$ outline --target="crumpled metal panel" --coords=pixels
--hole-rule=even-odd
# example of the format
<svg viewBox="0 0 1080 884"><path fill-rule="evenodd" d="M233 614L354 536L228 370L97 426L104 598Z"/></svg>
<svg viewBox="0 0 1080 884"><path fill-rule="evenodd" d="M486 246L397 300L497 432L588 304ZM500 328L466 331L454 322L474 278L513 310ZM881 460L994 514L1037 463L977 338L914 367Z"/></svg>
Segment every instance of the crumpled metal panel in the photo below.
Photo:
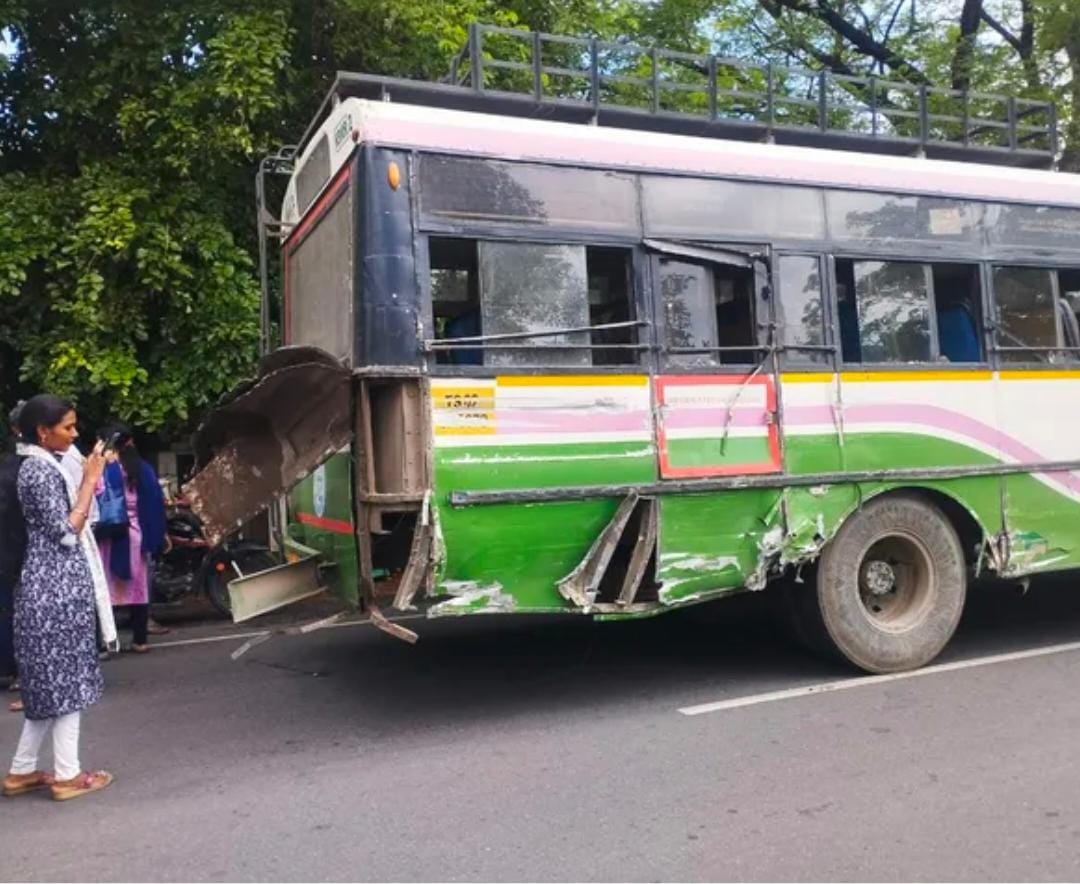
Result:
<svg viewBox="0 0 1080 884"><path fill-rule="evenodd" d="M197 432L194 443L198 473L183 489L195 513L202 519L208 539L214 544L268 506L278 496L288 490L350 441L352 434L351 405L351 377L348 369L325 351L310 347L285 347L263 359L257 379L244 382L222 400Z"/></svg>

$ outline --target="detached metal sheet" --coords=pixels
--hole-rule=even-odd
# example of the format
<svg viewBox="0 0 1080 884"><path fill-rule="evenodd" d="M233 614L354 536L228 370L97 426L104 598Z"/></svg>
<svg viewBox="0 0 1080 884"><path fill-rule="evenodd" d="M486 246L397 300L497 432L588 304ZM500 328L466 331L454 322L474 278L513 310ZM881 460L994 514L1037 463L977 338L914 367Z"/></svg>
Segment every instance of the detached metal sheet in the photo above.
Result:
<svg viewBox="0 0 1080 884"><path fill-rule="evenodd" d="M325 590L320 584L318 570L319 555L313 555L292 563L279 566L234 580L229 583L229 592L233 621L239 623L321 593Z"/></svg>
<svg viewBox="0 0 1080 884"><path fill-rule="evenodd" d="M352 435L350 371L330 354L313 347L286 347L272 353L262 361L258 377L239 386L212 412L195 436L195 450L199 473L183 488L212 543L216 543L267 506L349 442Z"/></svg>

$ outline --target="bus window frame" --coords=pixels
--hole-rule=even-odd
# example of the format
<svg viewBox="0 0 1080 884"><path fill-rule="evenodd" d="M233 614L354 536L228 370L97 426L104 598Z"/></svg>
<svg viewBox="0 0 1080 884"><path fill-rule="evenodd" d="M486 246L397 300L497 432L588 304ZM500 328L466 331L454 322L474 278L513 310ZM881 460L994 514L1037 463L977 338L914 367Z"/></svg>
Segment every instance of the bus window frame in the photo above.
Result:
<svg viewBox="0 0 1080 884"><path fill-rule="evenodd" d="M774 248L770 268L772 299L772 312L778 357L779 371L786 373L819 373L837 370L839 363L839 347L833 320L833 285L832 269L827 252L806 248ZM779 340L781 329L779 318L783 295L779 272L781 260L786 257L817 259L820 283L821 317L822 322L823 342L821 349L805 350L801 347L792 347L792 352L821 352L827 358L817 363L810 360L799 362L790 361L783 341Z"/></svg>
<svg viewBox="0 0 1080 884"><path fill-rule="evenodd" d="M715 252L717 256L716 265L725 266L721 258L724 252L747 256L753 280L753 300L755 335L756 343L745 347L733 346L735 351L750 350L757 356L753 361L728 364L681 364L671 361L672 354L667 347L667 322L660 290L660 261L665 258L703 263L710 260L704 253L700 258L645 246L644 251L648 260L653 313L651 317L655 340L653 347L657 374L671 375L744 375L749 372L769 370L774 347L769 344L769 329L774 327L773 299L769 295L773 282L773 246L759 241L740 243L727 239L714 241L697 240L677 243L686 246L688 251ZM719 348L701 348L702 353L720 353ZM655 240L656 244L667 241Z"/></svg>
<svg viewBox="0 0 1080 884"><path fill-rule="evenodd" d="M1056 371L1080 369L1080 348L1070 348L1067 342L1058 305L1062 302L1059 274L1061 270L1080 270L1080 264L1077 260L1048 263L1046 258L1025 260L993 257L985 262L990 287L991 329L990 335L996 360L995 367L1002 371ZM1000 323L996 293L993 289L994 271L998 267L1043 270L1050 274L1052 295L1055 307L1054 312L1056 335L1062 346L1053 348L1033 348L1033 352L1060 353L1065 357L1057 361L1041 361L1029 360L1006 361L1004 354L1017 351L1002 350L998 340L998 331Z"/></svg>
<svg viewBox="0 0 1080 884"><path fill-rule="evenodd" d="M986 260L983 256L923 255L901 255L878 252L856 252L848 250L833 250L828 254L831 313L830 317L833 327L837 370L841 372L924 372L930 370L967 371L986 371L995 367L996 351L991 346L992 340L987 327L992 295L986 277ZM840 337L839 304L837 290L836 260L867 261L922 264L927 278L930 306L931 360L916 362L848 362L844 360ZM968 265L979 269L981 322L978 330L982 360L978 362L954 363L940 361L940 344L938 336L936 292L933 281L933 264Z"/></svg>
<svg viewBox="0 0 1080 884"><path fill-rule="evenodd" d="M587 248L623 248L629 253L631 268L632 301L637 321L643 323L637 327L637 361L618 365L584 366L550 365L453 365L437 362L433 351L424 352L425 370L430 377L491 377L513 375L568 376L588 374L609 375L656 374L658 370L656 358L657 344L655 332L649 275L647 271L648 256L640 240L629 240L625 237L615 240L589 235L590 231L575 231L576 236L563 229L541 231L529 229L527 236L522 236L522 230L503 231L501 236L469 227L464 230L456 226L452 232L430 229L426 227L415 230L415 255L419 288L423 306L424 339L435 339L434 308L431 293L430 238L461 239L477 243L482 240L502 242L537 243L556 245L578 245ZM581 344L580 349L590 349Z"/></svg>

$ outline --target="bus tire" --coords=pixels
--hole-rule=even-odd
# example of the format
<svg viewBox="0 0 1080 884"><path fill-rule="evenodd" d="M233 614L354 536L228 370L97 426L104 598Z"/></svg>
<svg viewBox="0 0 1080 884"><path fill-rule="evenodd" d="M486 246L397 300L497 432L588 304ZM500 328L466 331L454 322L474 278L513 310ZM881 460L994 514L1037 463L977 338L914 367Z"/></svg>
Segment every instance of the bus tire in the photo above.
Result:
<svg viewBox="0 0 1080 884"><path fill-rule="evenodd" d="M827 646L842 659L869 673L887 673L919 668L935 658L951 638L959 622L967 591L967 572L961 543L951 523L939 509L916 494L896 493L874 499L851 515L825 548L818 564L816 591L803 593L800 615L811 646Z"/></svg>

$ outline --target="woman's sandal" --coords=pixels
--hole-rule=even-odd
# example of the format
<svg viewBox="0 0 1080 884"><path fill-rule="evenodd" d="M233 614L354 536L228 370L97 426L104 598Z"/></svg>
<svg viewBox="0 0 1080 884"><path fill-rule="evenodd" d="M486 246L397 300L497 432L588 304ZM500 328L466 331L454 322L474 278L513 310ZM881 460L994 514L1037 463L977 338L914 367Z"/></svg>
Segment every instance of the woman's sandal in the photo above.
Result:
<svg viewBox="0 0 1080 884"><path fill-rule="evenodd" d="M50 786L51 795L54 800L61 801L68 800L101 790L111 785L114 779L113 775L105 770L95 772L84 772L69 780L52 782Z"/></svg>
<svg viewBox="0 0 1080 884"><path fill-rule="evenodd" d="M24 711L24 703L21 699L19 700L15 700L10 702L7 707L9 712L16 713Z"/></svg>
<svg viewBox="0 0 1080 884"><path fill-rule="evenodd" d="M8 774L3 781L3 796L12 797L46 787L51 787L55 781L52 775L42 771L35 771L27 774Z"/></svg>
<svg viewBox="0 0 1080 884"><path fill-rule="evenodd" d="M148 653L151 649L148 644L136 644L132 643L129 649L132 653L143 654Z"/></svg>

